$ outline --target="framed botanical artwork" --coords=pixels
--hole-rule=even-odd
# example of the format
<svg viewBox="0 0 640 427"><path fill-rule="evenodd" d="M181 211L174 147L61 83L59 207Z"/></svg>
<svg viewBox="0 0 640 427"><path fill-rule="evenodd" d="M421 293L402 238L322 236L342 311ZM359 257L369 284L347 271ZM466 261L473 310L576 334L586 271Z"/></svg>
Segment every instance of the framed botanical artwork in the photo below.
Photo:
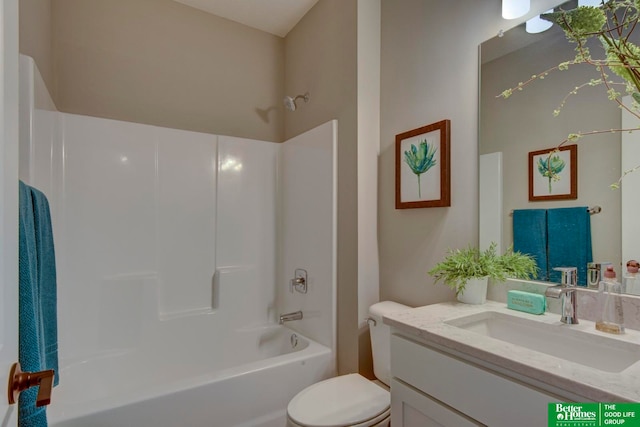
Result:
<svg viewBox="0 0 640 427"><path fill-rule="evenodd" d="M529 201L535 201L577 199L577 145L570 145L561 147L542 150L529 153Z"/></svg>
<svg viewBox="0 0 640 427"><path fill-rule="evenodd" d="M451 205L450 200L450 120L443 120L438 122L396 135L396 145L395 149L396 163L396 209L436 207L446 207Z"/></svg>

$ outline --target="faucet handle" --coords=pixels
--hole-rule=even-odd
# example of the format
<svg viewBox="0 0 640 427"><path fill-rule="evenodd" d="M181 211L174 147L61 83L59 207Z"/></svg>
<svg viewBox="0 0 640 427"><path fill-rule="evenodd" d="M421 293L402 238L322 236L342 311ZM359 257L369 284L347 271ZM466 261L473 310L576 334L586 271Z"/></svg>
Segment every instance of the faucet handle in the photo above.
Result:
<svg viewBox="0 0 640 427"><path fill-rule="evenodd" d="M561 278L561 284L569 287L577 285L577 267L557 267L552 270L556 271L560 271L562 275Z"/></svg>

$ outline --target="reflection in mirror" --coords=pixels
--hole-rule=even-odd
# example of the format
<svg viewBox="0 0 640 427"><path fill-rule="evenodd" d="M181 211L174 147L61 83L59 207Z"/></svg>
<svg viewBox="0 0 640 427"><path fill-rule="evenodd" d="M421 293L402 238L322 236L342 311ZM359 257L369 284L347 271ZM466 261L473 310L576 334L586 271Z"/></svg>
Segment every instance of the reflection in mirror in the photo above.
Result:
<svg viewBox="0 0 640 427"><path fill-rule="evenodd" d="M502 223L497 237L504 249L513 243L512 219L511 211L521 209L547 209L582 206L603 208L601 213L591 216L593 258L594 262L609 262L613 264L620 279L626 271L626 259L622 260L621 245L621 191L611 189L610 185L618 180L621 174L621 133L611 132L585 137L577 141L577 199L529 201L528 153L556 147L571 133L621 128L621 112L616 103L609 101L604 86L587 87L569 96L558 117L554 117L553 113L577 86L600 77L592 66L578 65L565 70L551 73L542 80L535 81L522 91L516 91L507 99L498 97L503 91L575 56L574 47L566 39L563 31L557 25L540 34L527 34L523 24L483 43L480 50L480 114L479 155L502 152ZM602 49L597 40L591 40L590 50L599 56ZM625 255L639 260L640 253ZM562 6L567 10L576 5Z"/></svg>

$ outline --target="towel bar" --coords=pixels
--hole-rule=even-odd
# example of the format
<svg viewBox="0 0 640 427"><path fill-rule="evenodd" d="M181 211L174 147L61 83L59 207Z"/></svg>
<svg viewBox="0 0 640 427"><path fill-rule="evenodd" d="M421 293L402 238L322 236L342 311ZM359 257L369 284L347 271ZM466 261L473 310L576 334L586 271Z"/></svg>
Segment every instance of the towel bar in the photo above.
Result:
<svg viewBox="0 0 640 427"><path fill-rule="evenodd" d="M602 210L603 209L599 206L593 206L595 207L588 208L587 211L592 215L594 215L600 213ZM511 217L513 214L513 210L511 210L509 214Z"/></svg>

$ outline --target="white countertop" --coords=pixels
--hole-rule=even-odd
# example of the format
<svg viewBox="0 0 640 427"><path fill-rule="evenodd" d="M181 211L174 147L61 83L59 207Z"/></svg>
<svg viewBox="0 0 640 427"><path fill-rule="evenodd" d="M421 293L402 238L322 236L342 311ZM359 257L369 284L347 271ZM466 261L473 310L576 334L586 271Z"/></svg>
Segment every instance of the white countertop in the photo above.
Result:
<svg viewBox="0 0 640 427"><path fill-rule="evenodd" d="M640 344L640 331L627 329L624 335L615 335L597 331L594 322L583 320L577 325L566 325L561 323L559 314L547 313L539 316L508 309L505 303L488 301L481 305L473 305L451 302L436 304L393 313L384 316L384 323L396 328L407 336L412 337L456 351L532 379L589 399L596 402L640 402L640 361L618 373L606 372L519 346L444 323L445 321L486 311L494 311L550 324L563 328L570 328L614 339Z"/></svg>

